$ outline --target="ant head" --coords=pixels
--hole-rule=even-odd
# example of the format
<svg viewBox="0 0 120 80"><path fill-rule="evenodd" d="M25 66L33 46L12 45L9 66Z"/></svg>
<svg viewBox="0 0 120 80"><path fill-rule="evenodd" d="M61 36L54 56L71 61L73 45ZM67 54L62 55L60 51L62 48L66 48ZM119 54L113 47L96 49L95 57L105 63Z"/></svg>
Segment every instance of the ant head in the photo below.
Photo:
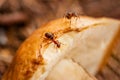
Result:
<svg viewBox="0 0 120 80"><path fill-rule="evenodd" d="M68 19L71 19L73 17L77 17L77 15L73 12L68 12L65 17Z"/></svg>
<svg viewBox="0 0 120 80"><path fill-rule="evenodd" d="M54 38L54 34L49 32L47 32L45 33L45 37L47 37L49 39L53 39Z"/></svg>

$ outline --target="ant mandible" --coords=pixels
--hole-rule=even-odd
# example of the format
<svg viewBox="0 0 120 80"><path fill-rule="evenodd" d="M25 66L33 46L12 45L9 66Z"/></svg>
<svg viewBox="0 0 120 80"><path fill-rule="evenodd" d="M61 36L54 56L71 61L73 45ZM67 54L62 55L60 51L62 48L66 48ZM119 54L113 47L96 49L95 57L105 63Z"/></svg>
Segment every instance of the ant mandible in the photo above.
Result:
<svg viewBox="0 0 120 80"><path fill-rule="evenodd" d="M57 40L55 40L54 35L53 33L47 32L45 33L45 37L49 39L54 42L54 45L55 43L57 47L60 48L60 42Z"/></svg>

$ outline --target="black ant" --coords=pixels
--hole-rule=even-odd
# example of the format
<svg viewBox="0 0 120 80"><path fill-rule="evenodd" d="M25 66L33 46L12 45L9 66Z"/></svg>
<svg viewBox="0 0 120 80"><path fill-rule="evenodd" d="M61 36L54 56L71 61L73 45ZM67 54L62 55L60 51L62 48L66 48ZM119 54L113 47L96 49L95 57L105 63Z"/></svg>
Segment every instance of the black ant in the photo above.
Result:
<svg viewBox="0 0 120 80"><path fill-rule="evenodd" d="M70 12L68 13L64 16L68 19L71 19L73 17L77 17L77 16L74 12Z"/></svg>
<svg viewBox="0 0 120 80"><path fill-rule="evenodd" d="M54 42L54 45L55 43L57 47L60 48L60 42L56 40L55 41L54 34L53 33L47 32L46 34L45 32L45 37L49 39Z"/></svg>

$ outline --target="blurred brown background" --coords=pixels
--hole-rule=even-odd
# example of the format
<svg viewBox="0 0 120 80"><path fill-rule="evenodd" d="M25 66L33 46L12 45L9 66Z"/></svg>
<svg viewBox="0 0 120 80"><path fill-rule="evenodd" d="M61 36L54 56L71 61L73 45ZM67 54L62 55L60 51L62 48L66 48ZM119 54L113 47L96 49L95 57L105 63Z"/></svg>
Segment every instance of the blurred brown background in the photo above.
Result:
<svg viewBox="0 0 120 80"><path fill-rule="evenodd" d="M102 16L109 17L119 19L120 19L120 0L0 0L0 80L2 76L6 69L9 65L11 61L13 56L14 56L16 51L22 42L35 30L43 24L49 21L57 18L62 17L66 14L65 13L70 11L78 13L80 15L86 15L96 17L104 17ZM95 76L100 80L113 80L113 76L114 78L114 80L120 80L120 52L114 52L114 50L112 56L108 62L108 63L103 70L102 70ZM118 48L120 47L116 46L114 47L118 47ZM119 44L119 40L118 43L116 44ZM117 58L116 56L117 54Z"/></svg>

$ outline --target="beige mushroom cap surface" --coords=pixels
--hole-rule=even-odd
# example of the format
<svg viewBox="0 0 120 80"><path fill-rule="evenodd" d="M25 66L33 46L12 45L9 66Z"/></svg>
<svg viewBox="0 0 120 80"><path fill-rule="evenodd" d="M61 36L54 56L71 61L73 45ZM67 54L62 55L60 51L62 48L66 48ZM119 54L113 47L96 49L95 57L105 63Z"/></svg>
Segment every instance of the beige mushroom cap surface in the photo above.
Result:
<svg viewBox="0 0 120 80"><path fill-rule="evenodd" d="M4 75L2 80L54 80L52 79L59 80L53 76L58 74L52 74L57 72L60 68L58 65L59 65L65 62L69 64L64 66L62 67L64 68L69 65L73 64L73 68L71 65L69 72L70 70L71 75L75 76L80 74L81 70L84 74L89 75L89 74L82 69L80 65L82 65L90 74L94 74L98 71L100 67L103 62L103 59L107 54L120 30L120 21L112 19L106 18L93 18L85 16L81 16L77 17L72 17L71 19L63 18L51 21L46 24L42 26L32 34L29 38L25 40L18 50L11 64L11 65ZM48 39L45 35L46 33L50 33L54 34L54 40ZM77 66L78 72L76 75L71 73L71 69L73 69L75 65L76 68ZM89 79L85 78L83 79L79 79L80 77L77 78L73 80L91 80L91 78ZM71 79L67 78L67 73L64 73L63 80L65 80L64 76L66 76L66 78L70 80ZM60 46L61 47L57 47L57 43L54 41L59 42ZM56 64L58 66L56 70ZM75 64L80 64L79 66ZM74 61L75 63L71 62ZM71 77L73 76L68 76ZM60 80L63 78L59 79Z"/></svg>

